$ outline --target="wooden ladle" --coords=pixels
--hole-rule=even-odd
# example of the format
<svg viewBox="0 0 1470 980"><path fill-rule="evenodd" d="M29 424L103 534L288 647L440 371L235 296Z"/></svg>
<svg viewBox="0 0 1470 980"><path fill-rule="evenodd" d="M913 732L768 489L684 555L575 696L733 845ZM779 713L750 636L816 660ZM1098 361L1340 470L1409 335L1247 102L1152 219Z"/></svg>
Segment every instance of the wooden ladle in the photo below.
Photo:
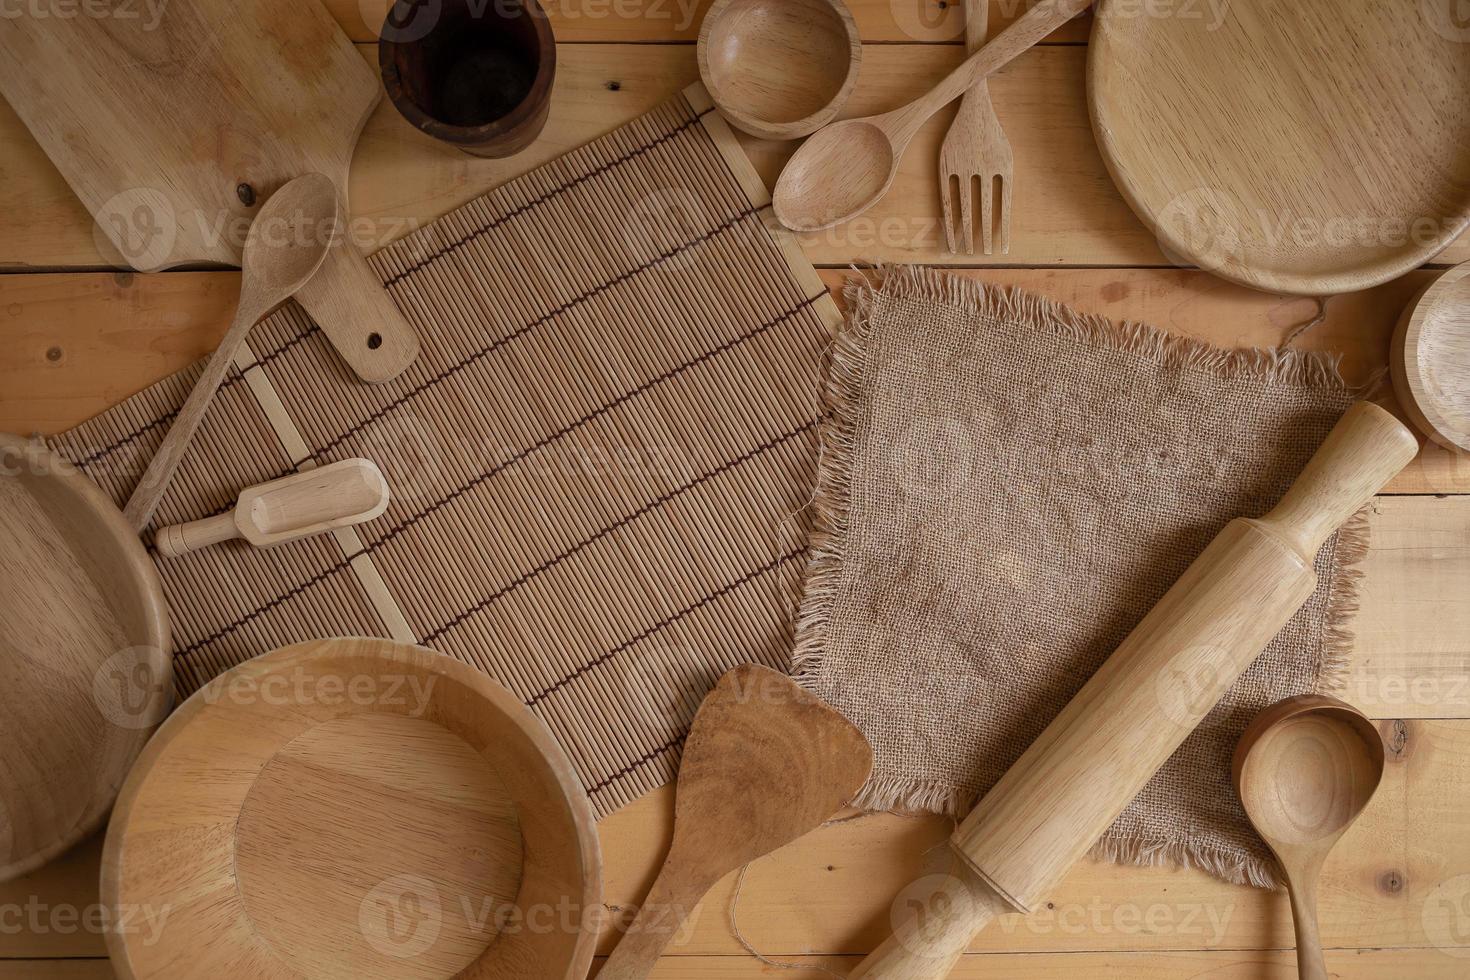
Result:
<svg viewBox="0 0 1470 980"><path fill-rule="evenodd" d="M338 232L339 205L334 183L322 174L309 174L286 183L270 197L251 224L243 254L241 294L234 321L197 382L128 502L123 515L136 532L144 531L230 366L254 325L300 290L319 271Z"/></svg>
<svg viewBox="0 0 1470 980"><path fill-rule="evenodd" d="M774 212L783 225L795 231L814 231L828 228L861 214L884 197L897 175L899 163L914 135L933 114L995 72L1092 4L1092 0L1042 0L922 97L901 108L880 115L836 122L815 133L791 159L778 181L773 197Z"/></svg>
<svg viewBox="0 0 1470 980"><path fill-rule="evenodd" d="M857 794L870 775L873 754L864 736L844 717L777 671L745 664L726 674L699 708L687 739L678 780L673 843L662 869L632 925L600 973L599 980L640 980L646 976L704 894L728 873L816 829Z"/></svg>
<svg viewBox="0 0 1470 980"><path fill-rule="evenodd" d="M1318 929L1317 892L1320 873L1327 856L1374 795L1383 774L1386 757L1382 740L1372 722L1351 706L1333 697L1310 695L1285 700L1264 711L1249 725L1236 750L1233 766L1234 784L1250 820L1280 862L1287 878L1296 932L1299 976L1307 980L1328 980Z"/></svg>

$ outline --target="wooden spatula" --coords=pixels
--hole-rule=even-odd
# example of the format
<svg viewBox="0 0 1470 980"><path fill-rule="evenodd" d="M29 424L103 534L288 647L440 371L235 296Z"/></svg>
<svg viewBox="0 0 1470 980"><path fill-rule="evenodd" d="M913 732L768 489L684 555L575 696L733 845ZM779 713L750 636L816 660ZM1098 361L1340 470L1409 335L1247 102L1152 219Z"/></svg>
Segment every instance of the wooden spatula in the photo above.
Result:
<svg viewBox="0 0 1470 980"><path fill-rule="evenodd" d="M706 892L728 873L816 829L859 792L872 770L872 752L865 738L846 718L774 670L745 664L726 674L700 707L686 743L678 781L673 842L663 868L633 924L600 973L601 980L630 980L647 977L664 949Z"/></svg>

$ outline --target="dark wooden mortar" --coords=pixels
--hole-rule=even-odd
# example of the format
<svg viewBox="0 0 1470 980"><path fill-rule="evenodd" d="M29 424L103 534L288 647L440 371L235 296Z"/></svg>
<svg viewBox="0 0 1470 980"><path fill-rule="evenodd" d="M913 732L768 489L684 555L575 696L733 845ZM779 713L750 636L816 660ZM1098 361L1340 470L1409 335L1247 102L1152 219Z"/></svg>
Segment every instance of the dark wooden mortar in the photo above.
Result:
<svg viewBox="0 0 1470 980"><path fill-rule="evenodd" d="M386 92L401 114L423 132L472 154L487 157L506 157L521 151L537 138L547 121L556 66L556 46L549 20L538 0L397 0L380 31L379 64Z"/></svg>

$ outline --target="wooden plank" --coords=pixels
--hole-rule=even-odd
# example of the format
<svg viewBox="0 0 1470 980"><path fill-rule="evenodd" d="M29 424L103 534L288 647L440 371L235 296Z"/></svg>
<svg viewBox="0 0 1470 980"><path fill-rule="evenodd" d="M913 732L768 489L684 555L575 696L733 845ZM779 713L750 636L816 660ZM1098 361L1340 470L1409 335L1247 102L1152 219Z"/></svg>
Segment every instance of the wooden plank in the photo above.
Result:
<svg viewBox="0 0 1470 980"><path fill-rule="evenodd" d="M1257 952L1220 951L1144 953L1014 954L970 955L961 959L950 980L1052 980L1064 976L1080 976L1095 980L1177 980L1181 977L1209 977L1213 980L1296 980L1295 954L1285 950ZM650 980L746 980L781 977L791 980L831 980L833 972L844 977L858 962L857 956L806 956L788 960L797 968L776 972L749 956L667 956L650 975ZM1330 973L1339 980L1463 980L1466 962L1436 951L1389 949L1329 950L1326 957ZM0 974L8 980L110 980L116 975L106 960L18 960L0 964Z"/></svg>
<svg viewBox="0 0 1470 980"><path fill-rule="evenodd" d="M1395 748L1380 794L1329 861L1322 880L1322 934L1329 948L1400 947L1470 957L1470 810L1470 720L1383 722ZM976 952L1200 951L1286 949L1293 943L1286 896L1222 883L1199 872L1086 863L1074 870L1045 909L1028 918L1006 917L976 940ZM771 955L866 952L886 934L890 902L923 872L927 855L951 832L949 820L874 815L824 828L751 866L738 905L741 929L755 947ZM630 917L653 878L671 833L673 793L665 787L601 822L600 829L606 864L606 900L611 911L599 949L605 954L616 941L615 924ZM35 905L48 916L56 909L85 909L96 901L96 843L54 865L0 889L0 916ZM741 953L726 917L735 878L723 880L695 912L673 948L676 954L729 956ZM0 958L100 955L103 939L94 931L0 930Z"/></svg>
<svg viewBox="0 0 1470 980"><path fill-rule="evenodd" d="M714 0L541 0L559 42L688 42L696 40L706 11ZM952 0L846 0L865 42L959 43L963 34L963 5ZM324 0L325 5L354 41L375 41L392 0ZM1222 0L1179 0L1170 7L1154 0L1156 11L1212 23L1220 15ZM991 0L990 26L993 33L1008 25L1033 5L1037 0ZM1068 24L1049 39L1050 43L1085 43L1091 27L1090 15Z"/></svg>
<svg viewBox="0 0 1470 980"><path fill-rule="evenodd" d="M53 434L77 424L207 353L227 325L238 288L237 274L222 272L141 276L103 273L0 276L0 431ZM1318 309L1311 299L1277 297L1234 286L1202 273L1182 270L1008 269L964 272L985 281L1024 288L1111 318L1142 320L1222 346L1277 346ZM1374 290L1333 299L1325 322L1298 338L1295 347L1341 354L1345 376L1354 384L1368 380L1386 364L1389 339L1400 309L1426 277L1419 274ZM1393 493L1470 493L1470 458L1429 445L1416 463L1389 487ZM827 269L822 278L839 295L847 272Z"/></svg>
<svg viewBox="0 0 1470 980"><path fill-rule="evenodd" d="M1093 142L1085 101L1084 47L1049 46L1023 56L992 82L992 92L1016 155L1015 215L1009 256L958 258L944 254L934 162L949 116L942 112L923 129L907 155L893 192L871 212L834 229L802 237L803 246L814 263L839 267L866 260L1025 266L1152 266L1170 264L1115 190ZM367 247L388 242L495 186L630 120L698 78L691 45L563 45L559 81L546 134L526 152L505 162L470 158L417 132L388 105L381 105L367 124L352 169L351 192L355 236ZM0 107L0 196L0 268L106 267L85 212L8 106ZM849 115L886 110L915 96L960 60L959 48L908 44L871 46ZM741 139L767 185L775 180L795 144ZM1470 240L1462 239L1440 257L1444 263L1470 258ZM1286 221L1285 235L1311 234Z"/></svg>

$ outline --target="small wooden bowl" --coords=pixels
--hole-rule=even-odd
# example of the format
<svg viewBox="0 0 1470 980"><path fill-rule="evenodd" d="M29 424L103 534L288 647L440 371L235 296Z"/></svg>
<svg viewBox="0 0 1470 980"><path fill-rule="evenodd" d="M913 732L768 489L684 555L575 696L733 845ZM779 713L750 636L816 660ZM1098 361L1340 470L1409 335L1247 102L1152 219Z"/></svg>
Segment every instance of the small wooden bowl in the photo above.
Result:
<svg viewBox="0 0 1470 980"><path fill-rule="evenodd" d="M0 624L0 744L0 883L40 867L101 827L132 765L171 704L172 677L167 610L159 577L139 540L112 501L74 467L39 444L0 433Z"/></svg>
<svg viewBox="0 0 1470 980"><path fill-rule="evenodd" d="M1425 435L1452 451L1470 452L1470 262L1450 270L1426 288L1403 314L1394 337L1391 364L1396 392L1406 412Z"/></svg>
<svg viewBox="0 0 1470 980"><path fill-rule="evenodd" d="M420 131L473 155L494 158L508 157L525 149L541 134L548 120L557 61L556 43L548 16L537 0L499 0L477 4L464 0L443 0L438 4L423 5L417 0L397 0L387 16L379 41L379 66L386 93L399 112Z"/></svg>
<svg viewBox="0 0 1470 980"><path fill-rule="evenodd" d="M123 789L109 828L102 863L102 900L114 910L155 910L153 925L135 914L136 927L106 934L113 965L121 978L247 977L584 978L593 956L601 894L601 857L592 810L570 764L543 724L506 690L464 663L422 648L380 639L339 639L305 643L265 655L223 674L184 703L150 742Z"/></svg>
<svg viewBox="0 0 1470 980"><path fill-rule="evenodd" d="M805 138L831 121L847 102L857 82L863 48L854 19L842 0L716 0L705 17L698 41L698 61L702 79L713 100L732 125L752 135L773 140Z"/></svg>

